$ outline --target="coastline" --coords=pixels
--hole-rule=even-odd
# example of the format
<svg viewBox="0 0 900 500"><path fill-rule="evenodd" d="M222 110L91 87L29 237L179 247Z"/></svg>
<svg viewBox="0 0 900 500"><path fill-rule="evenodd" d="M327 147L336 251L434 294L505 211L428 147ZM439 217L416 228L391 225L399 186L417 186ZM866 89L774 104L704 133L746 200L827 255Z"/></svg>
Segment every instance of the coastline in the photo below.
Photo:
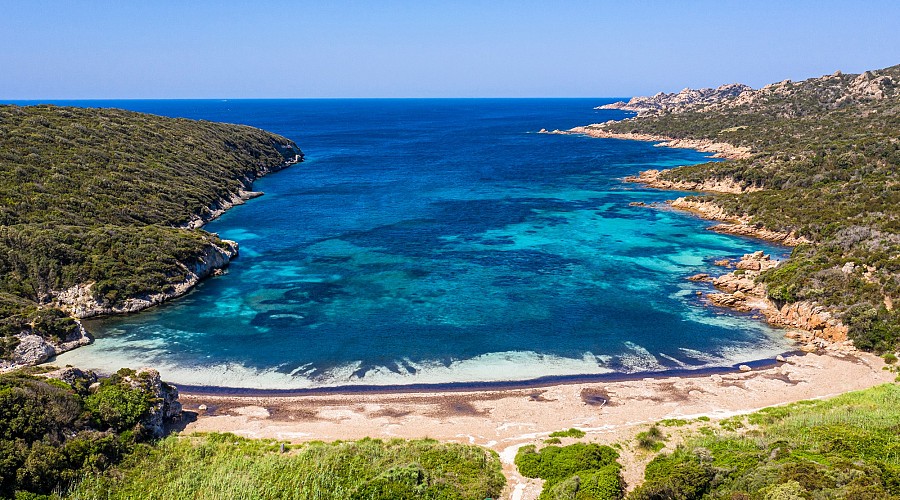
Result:
<svg viewBox="0 0 900 500"><path fill-rule="evenodd" d="M385 439L426 437L443 441L476 444L499 452L508 482L503 498L537 498L541 482L520 476L512 463L517 449L526 444L540 444L552 432L576 426L588 433L585 440L605 443L628 442L642 427L667 418L689 419L706 415L714 420L807 399L820 399L893 381L894 375L881 369L884 360L867 353L786 356L786 361L767 368L699 376L653 377L622 381L568 383L529 388L335 394L316 394L285 396L197 394L180 387L180 399L190 416L182 432L230 432L249 438L267 438L298 442L317 440L347 440L368 437ZM626 480L633 485L640 477L640 466L626 467ZM642 461L626 448L623 453L623 464Z"/></svg>
<svg viewBox="0 0 900 500"><path fill-rule="evenodd" d="M558 130L548 131L544 128L538 133L570 135L585 135L591 137L600 138L634 140L648 142L657 142L656 147L669 147L683 149L693 149L703 152L714 153L712 157L730 159L745 159L751 156L750 148L739 147L726 143L716 142L709 140L679 139L667 136L635 133L625 133L611 132L603 128L603 124L593 124L585 126L574 127L567 130Z"/></svg>
<svg viewBox="0 0 900 500"><path fill-rule="evenodd" d="M52 342L38 335L31 334L20 337L20 346L13 354L13 360L0 367L0 373L34 365L53 364L57 356L92 343L94 338L83 326L81 319L136 313L153 307L186 294L207 277L221 275L223 271L238 254L238 242L222 240L223 246L210 244L192 267L182 263L186 277L182 282L174 284L172 291L156 293L139 297L130 297L120 306L109 306L94 299L91 290L92 283L82 283L54 293L55 297L51 305L68 313L78 324L78 334L61 342ZM290 158L285 157L283 162L277 165L259 167L254 173L245 173L241 181L244 187L236 193L230 193L215 201L198 214L193 214L187 222L177 227L184 229L200 229L207 223L219 217L232 207L243 204L249 200L263 195L264 193L251 190L252 184L256 179L300 163L305 159L301 152Z"/></svg>

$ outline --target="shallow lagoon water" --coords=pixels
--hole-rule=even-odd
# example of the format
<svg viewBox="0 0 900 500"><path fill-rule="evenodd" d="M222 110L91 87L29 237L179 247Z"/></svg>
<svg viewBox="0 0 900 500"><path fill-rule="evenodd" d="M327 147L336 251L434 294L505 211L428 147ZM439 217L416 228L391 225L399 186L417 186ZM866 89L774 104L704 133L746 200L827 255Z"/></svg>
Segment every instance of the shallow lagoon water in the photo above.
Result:
<svg viewBox="0 0 900 500"><path fill-rule="evenodd" d="M761 249L782 256L784 248L704 230L710 223L682 213L629 205L634 201L656 202L678 195L621 183L620 178L641 170L709 161L706 154L631 141L539 134L540 128L564 128L624 117L623 112L593 110L604 99L450 100L105 101L74 104L113 106L166 115L250 124L279 133L298 142L308 161L257 181L254 188L267 194L231 210L205 228L240 243L241 253L226 275L206 280L187 296L140 314L86 322L97 342L58 357L57 362L111 371L123 366L152 366L177 383L231 387L296 388L350 385L393 385L534 379L538 377L705 368L770 357L789 348L779 332L756 320L701 304L695 293L706 286L684 280L694 273L715 271L711 261Z"/></svg>

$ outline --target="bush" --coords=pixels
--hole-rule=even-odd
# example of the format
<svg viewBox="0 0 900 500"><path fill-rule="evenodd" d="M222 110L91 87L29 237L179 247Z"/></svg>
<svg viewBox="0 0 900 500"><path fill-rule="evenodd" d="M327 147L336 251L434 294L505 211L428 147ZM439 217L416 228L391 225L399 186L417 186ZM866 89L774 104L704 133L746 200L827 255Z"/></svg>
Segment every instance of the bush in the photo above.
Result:
<svg viewBox="0 0 900 500"><path fill-rule="evenodd" d="M566 447L546 446L539 451L532 445L522 447L516 455L515 463L520 473L527 477L544 479L545 483L541 499L567 498L587 499L598 498L620 498L623 487L619 472L621 466L617 463L618 453L612 448L605 445L577 443Z"/></svg>
<svg viewBox="0 0 900 500"><path fill-rule="evenodd" d="M107 379L102 382L99 388L84 400L85 407L90 413L96 424L105 427L111 428L118 432L134 428L145 414L150 410L151 402L150 396L139 388L133 388L114 379Z"/></svg>

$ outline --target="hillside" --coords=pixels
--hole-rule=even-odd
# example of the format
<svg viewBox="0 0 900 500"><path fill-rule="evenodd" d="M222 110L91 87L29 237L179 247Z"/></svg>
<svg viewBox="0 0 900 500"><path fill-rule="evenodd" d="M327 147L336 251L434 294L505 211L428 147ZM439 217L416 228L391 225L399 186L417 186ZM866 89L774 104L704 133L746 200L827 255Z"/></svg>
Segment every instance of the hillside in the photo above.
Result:
<svg viewBox="0 0 900 500"><path fill-rule="evenodd" d="M900 295L900 112L900 65L884 69L860 74L834 74L798 82L786 81L730 95L723 92L718 100L702 100L652 112L646 111L634 118L585 127L581 131L610 135L643 135L685 141L724 143L748 152L742 159L682 167L664 171L657 176L666 185L716 190L715 186L729 186L728 192L707 193L691 201L703 203L721 213L720 218L742 219L757 228L791 234L812 242L797 246L788 262L761 275L770 299L779 305L807 302L826 306L841 319L858 347L881 352L900 348L900 314L893 304Z"/></svg>
<svg viewBox="0 0 900 500"><path fill-rule="evenodd" d="M139 310L185 292L200 279L223 266L238 252L236 246L196 227L253 194L249 192L253 179L302 160L302 154L295 144L282 137L251 127L163 117L112 109L90 109L49 106L0 106L0 327L0 357L28 364L61 350L63 341L79 342L82 332L71 316L84 317L98 314ZM36 335L56 345L47 346Z"/></svg>

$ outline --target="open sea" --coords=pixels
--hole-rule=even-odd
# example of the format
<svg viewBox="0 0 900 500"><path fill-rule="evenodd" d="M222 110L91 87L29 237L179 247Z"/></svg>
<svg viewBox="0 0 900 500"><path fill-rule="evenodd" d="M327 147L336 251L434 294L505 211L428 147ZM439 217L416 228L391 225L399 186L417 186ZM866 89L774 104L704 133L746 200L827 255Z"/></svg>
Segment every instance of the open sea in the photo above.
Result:
<svg viewBox="0 0 900 500"><path fill-rule="evenodd" d="M790 349L781 333L748 316L707 306L695 293L710 286L685 280L692 274L717 271L712 261L759 250L782 257L787 249L705 230L711 223L683 213L628 204L659 202L680 195L623 183L621 177L641 171L709 161L706 154L689 150L654 147L651 143L535 133L627 117L622 111L592 109L613 99L340 99L332 100L257 100L57 101L67 105L115 107L156 114L245 124L279 133L295 141L307 155L305 162L257 181L253 189L267 193L231 210L205 228L240 244L240 254L224 276L207 279L186 296L139 314L85 322L96 342L58 357L56 363L112 371L125 366L158 368L167 380L186 385L265 389L296 389L356 385L395 385L514 381L611 373L626 374L715 367L768 358Z"/></svg>

